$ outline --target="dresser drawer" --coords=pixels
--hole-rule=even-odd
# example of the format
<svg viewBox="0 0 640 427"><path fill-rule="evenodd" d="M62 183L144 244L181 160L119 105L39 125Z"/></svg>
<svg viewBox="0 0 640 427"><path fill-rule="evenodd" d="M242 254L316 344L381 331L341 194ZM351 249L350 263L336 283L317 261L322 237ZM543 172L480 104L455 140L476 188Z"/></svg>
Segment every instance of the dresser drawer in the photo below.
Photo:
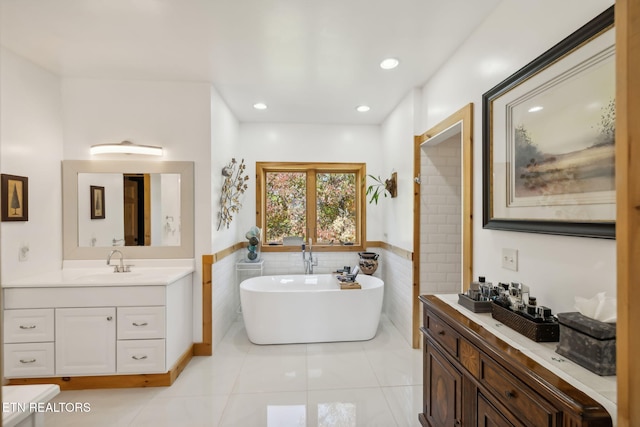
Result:
<svg viewBox="0 0 640 427"><path fill-rule="evenodd" d="M5 344L4 348L4 374L7 378L24 377L39 377L52 376L54 373L54 344L50 342L48 343Z"/></svg>
<svg viewBox="0 0 640 427"><path fill-rule="evenodd" d="M433 315L427 314L424 321L425 327L434 341L438 342L445 350L458 359L459 353L459 345L460 335L439 318Z"/></svg>
<svg viewBox="0 0 640 427"><path fill-rule="evenodd" d="M527 385L485 356L481 356L481 360L480 381L486 388L494 394L497 400L515 414L527 425L539 427L554 427L558 426L560 412L549 403L530 389Z"/></svg>
<svg viewBox="0 0 640 427"><path fill-rule="evenodd" d="M54 340L54 309L22 309L20 310L4 310L4 343L46 342Z"/></svg>
<svg viewBox="0 0 640 427"><path fill-rule="evenodd" d="M153 340L122 340L117 342L117 373L162 373L166 371L165 366L165 339L155 339Z"/></svg>
<svg viewBox="0 0 640 427"><path fill-rule="evenodd" d="M165 338L165 307L119 307L117 310L117 337L119 340L128 339L158 339Z"/></svg>

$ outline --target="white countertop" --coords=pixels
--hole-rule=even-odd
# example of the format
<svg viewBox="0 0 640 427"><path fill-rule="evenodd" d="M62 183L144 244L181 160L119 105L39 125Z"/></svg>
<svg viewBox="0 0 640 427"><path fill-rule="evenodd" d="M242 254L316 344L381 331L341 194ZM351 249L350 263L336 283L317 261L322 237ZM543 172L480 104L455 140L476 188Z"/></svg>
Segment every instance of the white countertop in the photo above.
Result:
<svg viewBox="0 0 640 427"><path fill-rule="evenodd" d="M110 286L133 286L168 285L194 272L194 267L131 267L131 272L123 273L113 273L113 267L104 266L89 268L66 268L2 283L3 288L53 287L87 287Z"/></svg>
<svg viewBox="0 0 640 427"><path fill-rule="evenodd" d="M608 411L611 416L614 427L617 425L617 383L616 376L600 376L588 370L555 352L558 343L538 343L520 334L492 317L490 313L475 313L458 304L458 294L438 294L437 297L514 348L518 350L573 386L580 390L598 402Z"/></svg>
<svg viewBox="0 0 640 427"><path fill-rule="evenodd" d="M45 403L60 393L60 386L52 384L44 384L40 385L2 386L2 393L3 408L2 421L2 425L8 427L15 426L25 419L32 413L40 409L39 407L33 407L29 404Z"/></svg>

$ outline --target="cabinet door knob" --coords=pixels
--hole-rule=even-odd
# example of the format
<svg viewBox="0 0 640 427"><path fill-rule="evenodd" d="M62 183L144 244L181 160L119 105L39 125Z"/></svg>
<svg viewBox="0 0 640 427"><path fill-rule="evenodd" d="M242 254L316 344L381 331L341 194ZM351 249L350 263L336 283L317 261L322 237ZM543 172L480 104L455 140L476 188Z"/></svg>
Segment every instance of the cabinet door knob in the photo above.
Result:
<svg viewBox="0 0 640 427"><path fill-rule="evenodd" d="M146 322L141 323L133 322L132 325L137 327L146 326L149 324Z"/></svg>
<svg viewBox="0 0 640 427"><path fill-rule="evenodd" d="M112 316L108 316L107 319L107 321L112 321L113 317Z"/></svg>
<svg viewBox="0 0 640 427"><path fill-rule="evenodd" d="M146 355L140 356L133 355L132 358L132 359L137 360L143 360L147 359L147 356Z"/></svg>
<svg viewBox="0 0 640 427"><path fill-rule="evenodd" d="M20 363L24 364L28 364L35 363L36 361L36 359L34 358L32 359L20 359Z"/></svg>
<svg viewBox="0 0 640 427"><path fill-rule="evenodd" d="M20 329L26 330L31 329L35 329L36 327L36 325L19 325Z"/></svg>
<svg viewBox="0 0 640 427"><path fill-rule="evenodd" d="M460 426L461 424L460 420L455 419L457 420L454 421L454 425L456 426Z"/></svg>
<svg viewBox="0 0 640 427"><path fill-rule="evenodd" d="M446 335L445 334L445 331L443 330L441 330L437 333L442 336Z"/></svg>
<svg viewBox="0 0 640 427"><path fill-rule="evenodd" d="M506 399L510 399L514 397L515 397L515 393L512 391L508 390L504 392Z"/></svg>

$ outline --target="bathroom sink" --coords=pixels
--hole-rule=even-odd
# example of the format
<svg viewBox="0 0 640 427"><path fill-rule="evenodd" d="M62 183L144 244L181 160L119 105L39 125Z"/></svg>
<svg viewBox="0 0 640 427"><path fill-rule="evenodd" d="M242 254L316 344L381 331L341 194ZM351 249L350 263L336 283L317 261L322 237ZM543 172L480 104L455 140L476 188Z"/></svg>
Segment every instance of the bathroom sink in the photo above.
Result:
<svg viewBox="0 0 640 427"><path fill-rule="evenodd" d="M142 274L134 272L121 273L107 272L99 272L95 273L84 274L79 276L74 280L81 282L92 283L110 284L117 283L126 283L140 279L142 276Z"/></svg>

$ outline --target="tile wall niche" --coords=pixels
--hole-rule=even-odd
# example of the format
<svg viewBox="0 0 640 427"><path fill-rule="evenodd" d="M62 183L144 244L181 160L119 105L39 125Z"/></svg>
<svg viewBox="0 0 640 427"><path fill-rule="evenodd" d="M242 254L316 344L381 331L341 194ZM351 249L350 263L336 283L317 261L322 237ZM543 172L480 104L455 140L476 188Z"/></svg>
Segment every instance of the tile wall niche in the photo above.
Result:
<svg viewBox="0 0 640 427"><path fill-rule="evenodd" d="M423 147L421 158L421 171L422 183L420 187L421 218L420 267L420 293L454 293L460 291L461 269L461 152L459 136L455 136L437 145Z"/></svg>

